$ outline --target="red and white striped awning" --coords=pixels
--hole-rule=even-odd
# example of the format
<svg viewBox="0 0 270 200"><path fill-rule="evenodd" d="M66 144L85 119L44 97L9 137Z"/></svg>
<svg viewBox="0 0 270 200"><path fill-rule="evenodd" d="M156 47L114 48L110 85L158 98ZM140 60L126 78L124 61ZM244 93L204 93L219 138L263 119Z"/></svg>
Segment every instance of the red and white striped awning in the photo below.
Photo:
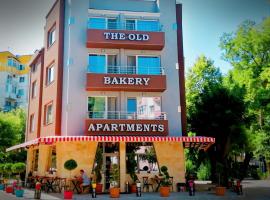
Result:
<svg viewBox="0 0 270 200"><path fill-rule="evenodd" d="M215 138L207 137L172 137L150 136L49 136L47 137L42 137L31 141L25 142L25 143L8 148L6 151L11 151L19 148L23 148L28 147L34 145L42 144L46 144L50 145L57 142L69 142L76 141L97 142L182 142L186 148L189 147L193 147L206 150L208 148L213 144L215 143Z"/></svg>

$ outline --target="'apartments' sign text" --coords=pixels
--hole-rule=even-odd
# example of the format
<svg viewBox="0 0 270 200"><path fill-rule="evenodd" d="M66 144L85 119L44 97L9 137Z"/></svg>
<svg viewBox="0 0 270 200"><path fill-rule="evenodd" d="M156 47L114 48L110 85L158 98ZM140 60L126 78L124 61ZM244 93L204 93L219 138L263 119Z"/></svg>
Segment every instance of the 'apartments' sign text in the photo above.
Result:
<svg viewBox="0 0 270 200"><path fill-rule="evenodd" d="M93 132L115 132L155 132L164 132L165 129L163 124L102 124L96 123L98 124L93 124L91 123L88 128L88 131Z"/></svg>
<svg viewBox="0 0 270 200"><path fill-rule="evenodd" d="M151 37L147 34L138 34L128 33L124 33L118 32L120 33L114 32L104 32L105 39L108 40L122 40L139 41L148 41L150 38Z"/></svg>

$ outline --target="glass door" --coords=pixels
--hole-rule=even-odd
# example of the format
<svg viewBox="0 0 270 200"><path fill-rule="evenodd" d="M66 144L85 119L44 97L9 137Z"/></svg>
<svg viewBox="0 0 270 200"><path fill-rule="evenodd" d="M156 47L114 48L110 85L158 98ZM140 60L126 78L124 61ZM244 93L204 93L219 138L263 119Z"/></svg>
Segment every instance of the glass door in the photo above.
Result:
<svg viewBox="0 0 270 200"><path fill-rule="evenodd" d="M105 189L104 187L105 192L108 192L111 184L120 186L120 179L116 177L119 177L119 153L105 153L103 154L104 168L104 181Z"/></svg>

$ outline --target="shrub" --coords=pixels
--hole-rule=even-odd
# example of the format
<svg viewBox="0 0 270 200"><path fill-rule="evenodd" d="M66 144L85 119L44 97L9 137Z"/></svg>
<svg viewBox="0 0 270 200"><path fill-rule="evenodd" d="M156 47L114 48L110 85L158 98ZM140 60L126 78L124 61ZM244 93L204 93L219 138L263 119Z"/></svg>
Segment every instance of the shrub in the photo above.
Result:
<svg viewBox="0 0 270 200"><path fill-rule="evenodd" d="M71 171L77 168L77 162L75 160L71 159L69 160L67 160L64 164L64 168L67 170Z"/></svg>
<svg viewBox="0 0 270 200"><path fill-rule="evenodd" d="M168 168L166 166L162 166L160 170L161 170L161 173L164 179L165 180L162 180L161 184L162 186L166 186L167 187L171 184L169 178L170 180L170 176L168 172Z"/></svg>
<svg viewBox="0 0 270 200"><path fill-rule="evenodd" d="M5 165L4 164L0 164L0 174L3 175L5 173L4 168Z"/></svg>
<svg viewBox="0 0 270 200"><path fill-rule="evenodd" d="M12 165L11 169L13 173L18 173L19 174L25 171L26 167L25 163L18 162L20 163L16 163Z"/></svg>
<svg viewBox="0 0 270 200"><path fill-rule="evenodd" d="M211 167L209 163L202 163L199 167L198 169L197 176L199 180L209 180L211 172Z"/></svg>

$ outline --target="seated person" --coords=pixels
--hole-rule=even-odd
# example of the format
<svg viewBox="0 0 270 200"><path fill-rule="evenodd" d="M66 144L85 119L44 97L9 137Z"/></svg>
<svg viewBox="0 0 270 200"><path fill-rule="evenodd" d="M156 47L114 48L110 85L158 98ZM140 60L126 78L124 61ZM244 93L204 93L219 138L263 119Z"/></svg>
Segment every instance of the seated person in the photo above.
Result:
<svg viewBox="0 0 270 200"><path fill-rule="evenodd" d="M90 180L86 173L85 174L84 170L81 169L80 172L80 177L81 181L80 188L81 192L83 192L83 187L88 186L90 186Z"/></svg>

